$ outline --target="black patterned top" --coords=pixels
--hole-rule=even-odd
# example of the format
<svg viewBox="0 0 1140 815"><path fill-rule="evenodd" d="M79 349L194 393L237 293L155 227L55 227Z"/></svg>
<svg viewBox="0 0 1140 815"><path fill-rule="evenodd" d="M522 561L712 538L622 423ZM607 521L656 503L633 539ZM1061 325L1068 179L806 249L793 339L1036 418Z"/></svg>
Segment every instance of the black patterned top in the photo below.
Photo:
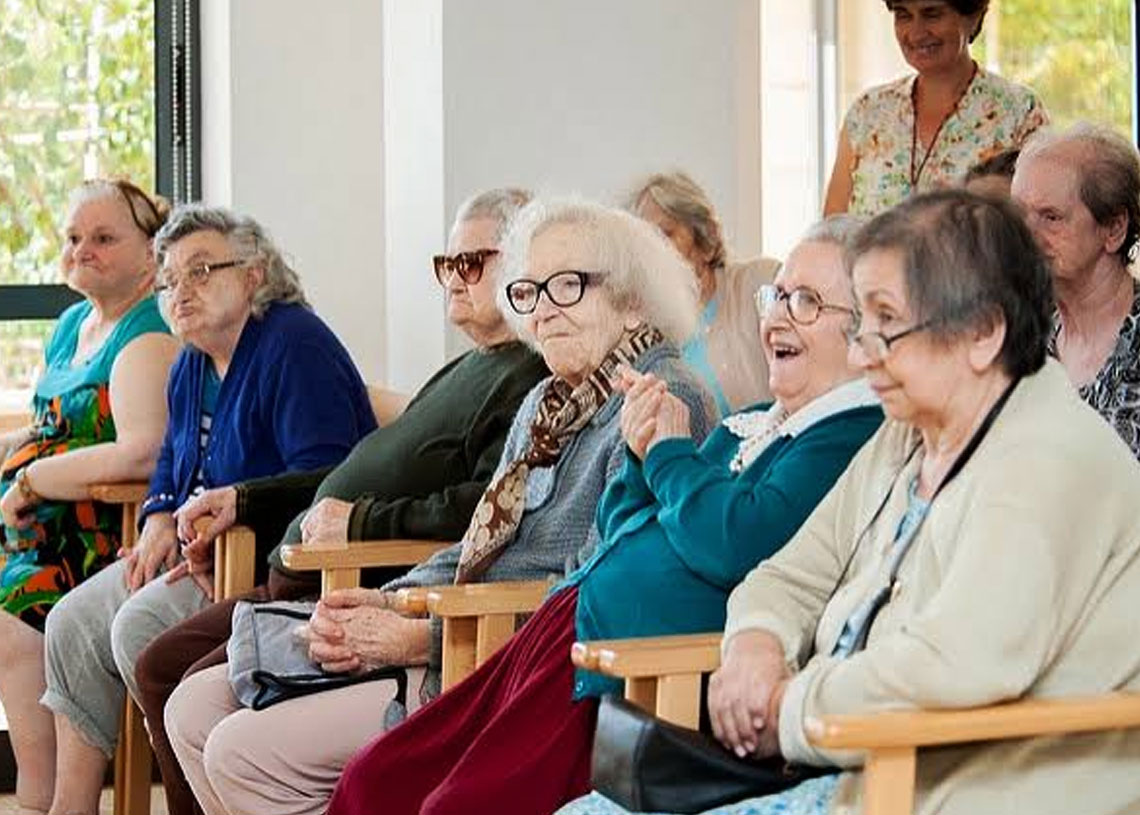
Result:
<svg viewBox="0 0 1140 815"><path fill-rule="evenodd" d="M1140 282L1134 282L1134 297L1132 306L1121 327L1116 345L1104 365L1093 380L1078 389L1080 397L1105 418L1125 441L1136 456L1140 459ZM1054 327L1049 344L1049 353L1057 357L1056 342L1060 327L1059 316L1055 316Z"/></svg>

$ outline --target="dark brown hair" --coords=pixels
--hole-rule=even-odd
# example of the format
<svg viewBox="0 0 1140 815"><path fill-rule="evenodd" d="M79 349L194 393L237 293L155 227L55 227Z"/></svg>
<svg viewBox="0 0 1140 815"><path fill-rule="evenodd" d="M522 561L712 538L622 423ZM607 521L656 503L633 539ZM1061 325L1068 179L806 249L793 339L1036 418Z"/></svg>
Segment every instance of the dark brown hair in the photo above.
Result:
<svg viewBox="0 0 1140 815"><path fill-rule="evenodd" d="M981 31L984 19L989 6L989 0L941 0L947 5L962 16L970 16L980 12L976 25L969 38L969 42L973 43ZM886 6L889 11L893 11L895 7L901 4L907 0L884 0Z"/></svg>

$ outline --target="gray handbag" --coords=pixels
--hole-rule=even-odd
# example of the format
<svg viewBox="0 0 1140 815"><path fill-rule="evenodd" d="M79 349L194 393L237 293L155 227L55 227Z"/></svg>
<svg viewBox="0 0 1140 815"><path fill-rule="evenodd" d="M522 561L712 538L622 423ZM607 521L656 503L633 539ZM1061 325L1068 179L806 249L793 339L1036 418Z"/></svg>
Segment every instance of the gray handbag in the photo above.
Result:
<svg viewBox="0 0 1140 815"><path fill-rule="evenodd" d="M391 666L354 674L334 674L325 672L308 657L308 645L296 635L296 629L309 620L315 607L313 603L278 601L256 603L243 601L236 604L232 619L232 631L227 647L229 678L234 693L241 704L254 710L261 710L284 700L380 679L393 679L397 684L396 703L401 707L406 706L407 676L404 668Z"/></svg>

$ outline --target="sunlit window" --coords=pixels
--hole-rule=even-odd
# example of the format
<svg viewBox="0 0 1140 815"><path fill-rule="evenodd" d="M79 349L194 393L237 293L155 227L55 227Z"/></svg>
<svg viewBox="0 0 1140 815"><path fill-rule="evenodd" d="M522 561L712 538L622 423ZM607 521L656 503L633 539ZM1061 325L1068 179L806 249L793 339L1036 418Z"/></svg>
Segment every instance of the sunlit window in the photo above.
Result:
<svg viewBox="0 0 1140 815"><path fill-rule="evenodd" d="M15 284L50 284L59 282L57 265L61 225L70 191L88 177L127 176L146 189L155 189L155 131L154 0L0 0L0 177L0 286ZM0 322L0 411L25 397L51 323L46 321ZM36 291L0 289L0 301L34 298Z"/></svg>

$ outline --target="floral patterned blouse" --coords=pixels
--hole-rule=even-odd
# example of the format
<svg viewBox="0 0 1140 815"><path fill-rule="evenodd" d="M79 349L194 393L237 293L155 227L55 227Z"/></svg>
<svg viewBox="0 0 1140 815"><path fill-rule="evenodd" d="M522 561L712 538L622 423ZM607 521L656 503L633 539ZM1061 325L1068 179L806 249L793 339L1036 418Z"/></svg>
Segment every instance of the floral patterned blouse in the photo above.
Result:
<svg viewBox="0 0 1140 815"><path fill-rule="evenodd" d="M979 67L955 111L946 120L918 177L917 191L922 192L959 184L972 166L1008 149L1020 148L1029 135L1048 122L1048 115L1032 91ZM912 134L914 123L912 91L917 75L911 75L867 91L849 109L844 126L855 156L849 213L872 216L894 206L911 194ZM924 146L918 143L914 164L916 168L923 162Z"/></svg>
<svg viewBox="0 0 1140 815"><path fill-rule="evenodd" d="M1133 304L1121 327L1116 345L1104 365L1093 380L1080 387L1078 391L1081 398L1105 418L1127 444L1135 456L1140 457L1140 282L1135 282ZM1061 326L1059 315L1054 318L1054 326L1049 345L1050 354L1057 357L1056 342Z"/></svg>

